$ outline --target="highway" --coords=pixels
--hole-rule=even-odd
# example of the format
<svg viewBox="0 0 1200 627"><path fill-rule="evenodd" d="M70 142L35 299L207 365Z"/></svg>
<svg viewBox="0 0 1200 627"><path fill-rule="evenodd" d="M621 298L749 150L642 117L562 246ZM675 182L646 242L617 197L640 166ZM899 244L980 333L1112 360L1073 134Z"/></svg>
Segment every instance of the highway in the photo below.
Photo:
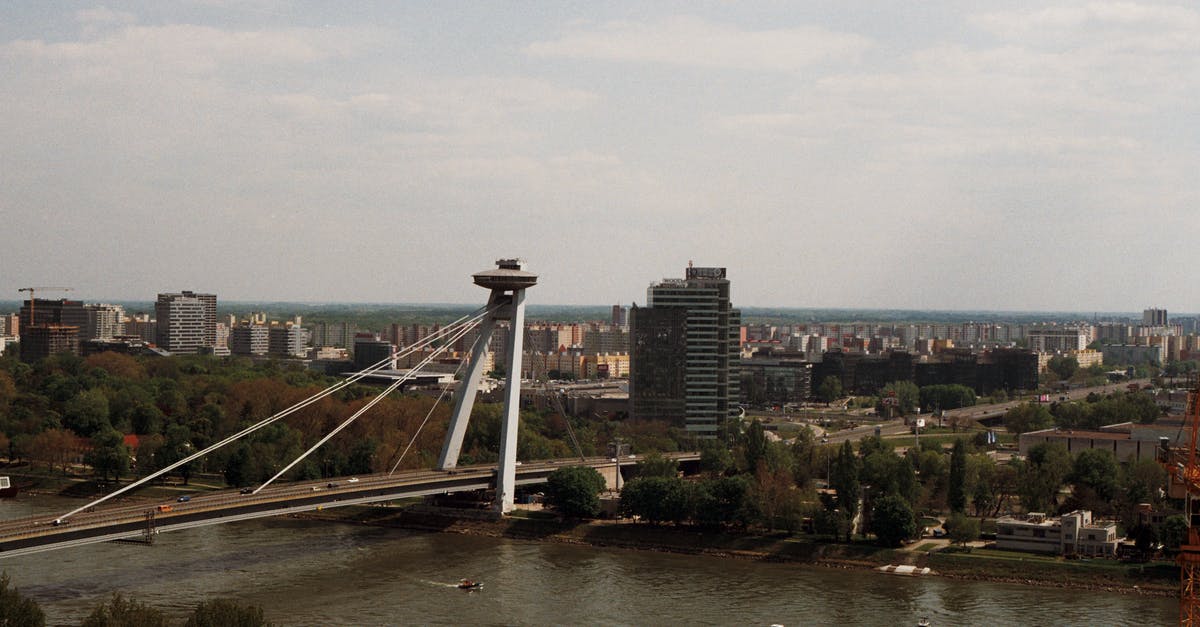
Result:
<svg viewBox="0 0 1200 627"><path fill-rule="evenodd" d="M494 488L495 466L476 465L447 470L421 470L401 472L391 476L380 474L328 479L268 486L256 494L245 494L236 489L199 493L175 500L128 502L101 505L62 520L43 515L0 522L0 558L120 539L143 538L150 534L242 520L303 512L332 507L387 501L404 498ZM577 458L523 463L516 468L518 485L541 483L556 469L572 465L587 465L597 468L612 467L617 460L594 456L582 461ZM665 455L682 462L699 460L699 453L687 452ZM628 456L618 461L622 467L636 465L639 456Z"/></svg>
<svg viewBox="0 0 1200 627"><path fill-rule="evenodd" d="M897 419L879 423L875 423L827 434L823 442L837 445L846 440L855 441L874 434L876 427L880 428L882 436L886 437L911 433L911 427L904 424L903 420ZM1001 403L977 405L943 412L943 419L963 417L973 420L989 419L1002 416L1010 409L1032 399L1026 398ZM1135 383L1142 387L1149 385L1149 378L1094 387L1079 388L1050 394L1051 401L1060 401L1063 397L1072 401L1081 400L1091 393L1106 394L1116 391L1126 391L1129 385Z"/></svg>

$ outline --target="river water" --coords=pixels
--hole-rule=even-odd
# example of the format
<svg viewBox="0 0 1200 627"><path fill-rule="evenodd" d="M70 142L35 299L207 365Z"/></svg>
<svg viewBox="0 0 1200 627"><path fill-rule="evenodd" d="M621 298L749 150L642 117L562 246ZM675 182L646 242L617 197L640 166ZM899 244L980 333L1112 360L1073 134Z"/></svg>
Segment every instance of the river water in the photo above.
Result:
<svg viewBox="0 0 1200 627"><path fill-rule="evenodd" d="M5 559L0 563L21 593L39 602L51 625L78 624L94 607L117 591L178 616L186 615L199 600L224 596L263 607L268 619L280 625L410 625L414 624L643 625L914 625L923 617L935 625L1168 625L1178 620L1175 600L1098 592L951 580L935 577L913 578L795 564L783 564L386 529L288 519L264 519L161 534L153 546L109 543ZM78 502L54 497L25 496L0 502L0 518L69 511ZM483 591L461 591L453 585L463 576L485 582Z"/></svg>

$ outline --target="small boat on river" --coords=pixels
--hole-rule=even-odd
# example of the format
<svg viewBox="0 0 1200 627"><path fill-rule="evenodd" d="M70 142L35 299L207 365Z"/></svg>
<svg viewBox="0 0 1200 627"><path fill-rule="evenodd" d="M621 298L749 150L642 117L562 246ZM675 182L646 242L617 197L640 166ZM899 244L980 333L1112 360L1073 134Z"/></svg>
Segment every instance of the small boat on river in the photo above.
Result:
<svg viewBox="0 0 1200 627"><path fill-rule="evenodd" d="M12 498L17 496L19 488L11 483L9 476L0 476L0 498Z"/></svg>
<svg viewBox="0 0 1200 627"><path fill-rule="evenodd" d="M483 583L467 579L461 579L457 585L458 589L471 590L475 590L483 588Z"/></svg>

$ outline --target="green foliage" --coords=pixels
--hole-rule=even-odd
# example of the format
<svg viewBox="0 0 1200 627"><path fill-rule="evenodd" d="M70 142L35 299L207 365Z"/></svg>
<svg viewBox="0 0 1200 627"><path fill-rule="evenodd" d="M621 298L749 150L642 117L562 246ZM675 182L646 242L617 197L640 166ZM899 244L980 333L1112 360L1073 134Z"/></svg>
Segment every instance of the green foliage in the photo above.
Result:
<svg viewBox="0 0 1200 627"><path fill-rule="evenodd" d="M844 441L832 465L829 481L830 486L837 494L839 509L848 513L851 517L857 512L861 489L859 477L860 472L859 461L849 441Z"/></svg>
<svg viewBox="0 0 1200 627"><path fill-rule="evenodd" d="M686 500L684 482L679 478L653 477L638 477L626 483L621 492L620 509L623 515L639 517L643 520L652 523L686 519L689 513L686 509Z"/></svg>
<svg viewBox="0 0 1200 627"><path fill-rule="evenodd" d="M881 545L893 547L900 546L904 540L915 536L917 532L916 520L910 505L904 498L894 495L888 495L877 500L872 511L871 522L872 529Z"/></svg>
<svg viewBox="0 0 1200 627"><path fill-rule="evenodd" d="M267 622L261 607L244 605L230 599L215 599L199 603L185 623L185 627L268 627L272 624Z"/></svg>
<svg viewBox="0 0 1200 627"><path fill-rule="evenodd" d="M919 395L920 399L920 406L929 410L949 410L976 405L976 395L973 389L963 385L953 384L951 385L933 385L921 387Z"/></svg>
<svg viewBox="0 0 1200 627"><path fill-rule="evenodd" d="M1052 422L1052 416L1047 408L1040 404L1026 402L1010 409L1004 416L1003 420L1006 427L1010 432L1019 434L1049 428Z"/></svg>
<svg viewBox="0 0 1200 627"><path fill-rule="evenodd" d="M0 574L0 625L15 627L40 627L46 624L44 613L35 601L22 597L15 588L10 587L10 579L6 572Z"/></svg>
<svg viewBox="0 0 1200 627"><path fill-rule="evenodd" d="M1027 460L1013 464L1017 471L1020 498L1027 511L1048 511L1056 502L1057 495L1072 468L1072 461L1069 453L1061 443L1040 443L1030 449Z"/></svg>
<svg viewBox="0 0 1200 627"><path fill-rule="evenodd" d="M1055 356L1050 358L1047 364L1047 369L1055 374L1060 380L1070 380L1079 368L1078 360L1074 357L1064 356Z"/></svg>
<svg viewBox="0 0 1200 627"><path fill-rule="evenodd" d="M879 394L881 399L888 398L896 398L897 407L901 414L912 414L920 404L920 391L916 384L910 381L897 381L885 385L881 390Z"/></svg>
<svg viewBox="0 0 1200 627"><path fill-rule="evenodd" d="M731 471L734 467L733 457L728 448L719 439L701 440L700 447L701 456L699 461L701 472L716 476L723 475Z"/></svg>
<svg viewBox="0 0 1200 627"><path fill-rule="evenodd" d="M1118 467L1115 457L1111 451L1100 449L1085 449L1077 454L1074 459L1071 472L1067 479L1074 485L1077 494L1083 493L1084 497L1080 500L1086 503L1085 507L1104 513L1111 509L1111 502L1117 496L1118 482Z"/></svg>
<svg viewBox="0 0 1200 627"><path fill-rule="evenodd" d="M961 545L977 540L980 535L980 523L978 519L968 517L961 513L956 512L949 517L942 526L946 529L948 538L954 543Z"/></svg>
<svg viewBox="0 0 1200 627"><path fill-rule="evenodd" d="M745 461L745 468L749 474L754 474L766 451L767 445L767 440L764 427L758 419L754 419L749 424L743 436L743 453Z"/></svg>
<svg viewBox="0 0 1200 627"><path fill-rule="evenodd" d="M1164 545L1171 549L1177 549L1188 539L1188 526L1187 519L1182 515L1173 515L1166 518L1163 524L1160 536Z"/></svg>
<svg viewBox="0 0 1200 627"><path fill-rule="evenodd" d="M650 453L639 460L635 467L635 474L639 477L663 477L672 478L678 476L679 472L679 465L677 461L665 457L658 453Z"/></svg>
<svg viewBox="0 0 1200 627"><path fill-rule="evenodd" d="M85 455L85 462L92 466L95 472L106 482L111 473L113 480L118 480L122 474L128 473L130 466L130 450L124 443L122 434L109 426L95 434L92 440L92 450Z"/></svg>
<svg viewBox="0 0 1200 627"><path fill-rule="evenodd" d="M134 600L125 598L118 592L113 594L110 600L97 606L81 624L81 627L166 627L169 623L165 614L160 610Z"/></svg>
<svg viewBox="0 0 1200 627"><path fill-rule="evenodd" d="M952 512L960 513L964 512L967 504L966 459L966 445L962 439L957 439L951 453L948 483L947 504Z"/></svg>
<svg viewBox="0 0 1200 627"><path fill-rule="evenodd" d="M1105 397L1095 394L1089 394L1085 403L1055 403L1052 408L1055 422L1060 428L1073 428L1096 429L1106 425L1125 422L1152 423L1162 415L1162 411L1158 406L1153 397L1143 392L1118 392Z"/></svg>
<svg viewBox="0 0 1200 627"><path fill-rule="evenodd" d="M841 397L843 392L842 384L840 378L833 376L826 376L819 385L815 394L816 398L822 402L830 403Z"/></svg>
<svg viewBox="0 0 1200 627"><path fill-rule="evenodd" d="M556 470L547 477L546 501L567 517L588 518L595 517L599 512L600 507L598 495L605 487L604 478L594 468L582 466L568 466Z"/></svg>

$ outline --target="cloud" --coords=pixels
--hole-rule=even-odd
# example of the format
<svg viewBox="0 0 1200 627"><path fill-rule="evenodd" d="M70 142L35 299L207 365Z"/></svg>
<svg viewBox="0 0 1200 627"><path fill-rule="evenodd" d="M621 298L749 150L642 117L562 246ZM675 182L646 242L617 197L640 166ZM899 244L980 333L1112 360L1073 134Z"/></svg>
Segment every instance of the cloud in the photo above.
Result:
<svg viewBox="0 0 1200 627"><path fill-rule="evenodd" d="M856 58L871 47L871 40L860 35L830 31L819 27L807 26L782 29L748 30L691 16L676 16L649 22L610 22L585 28L577 27L557 40L536 42L526 48L527 53L535 56L650 63L681 66L757 71L792 72L835 59Z"/></svg>

